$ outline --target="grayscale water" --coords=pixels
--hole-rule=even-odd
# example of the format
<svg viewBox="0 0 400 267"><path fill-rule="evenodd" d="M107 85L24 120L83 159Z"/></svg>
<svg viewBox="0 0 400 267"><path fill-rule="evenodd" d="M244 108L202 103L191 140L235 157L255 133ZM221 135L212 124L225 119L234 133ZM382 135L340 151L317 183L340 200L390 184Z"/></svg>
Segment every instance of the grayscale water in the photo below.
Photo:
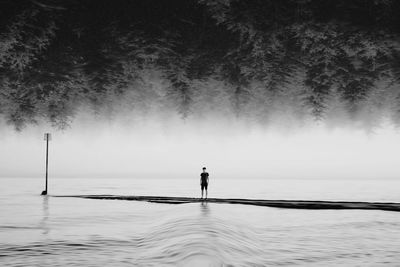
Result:
<svg viewBox="0 0 400 267"><path fill-rule="evenodd" d="M348 210L301 210L225 204L201 203L175 205L115 200L93 200L89 199L44 197L38 196L43 186L42 179L16 179L0 179L0 266L400 266L400 213L384 211ZM238 197L272 199L345 200L376 201L400 201L400 182L386 180L376 181L337 180L333 181L301 180L235 180L222 179L210 181L210 197ZM198 179L174 180L162 179L51 179L50 184L51 195L74 194L112 194L180 196L199 196Z"/></svg>

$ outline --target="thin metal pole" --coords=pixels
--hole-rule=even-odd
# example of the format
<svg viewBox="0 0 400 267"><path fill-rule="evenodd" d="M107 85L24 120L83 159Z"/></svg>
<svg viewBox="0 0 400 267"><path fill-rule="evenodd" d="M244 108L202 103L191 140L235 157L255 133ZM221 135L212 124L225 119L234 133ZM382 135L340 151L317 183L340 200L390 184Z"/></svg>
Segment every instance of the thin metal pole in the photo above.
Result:
<svg viewBox="0 0 400 267"><path fill-rule="evenodd" d="M49 138L47 135L46 142L46 179L45 190L47 194L48 191L48 148L49 142Z"/></svg>

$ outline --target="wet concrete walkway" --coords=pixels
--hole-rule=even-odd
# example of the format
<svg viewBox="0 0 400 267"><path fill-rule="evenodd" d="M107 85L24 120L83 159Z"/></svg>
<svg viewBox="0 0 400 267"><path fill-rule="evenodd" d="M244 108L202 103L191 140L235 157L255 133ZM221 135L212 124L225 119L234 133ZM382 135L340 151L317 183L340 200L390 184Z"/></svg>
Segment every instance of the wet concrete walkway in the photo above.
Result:
<svg viewBox="0 0 400 267"><path fill-rule="evenodd" d="M143 201L156 203L173 204L179 204L192 203L206 201L209 203L215 203L234 204L251 205L271 207L281 208L304 209L350 209L373 210L400 211L400 203L365 202L355 202L333 201L318 201L296 200L274 200L252 199L241 199L219 198L209 198L205 200L197 198L181 197L146 196L133 196L111 195L60 195L52 197L70 197L91 199L114 200Z"/></svg>

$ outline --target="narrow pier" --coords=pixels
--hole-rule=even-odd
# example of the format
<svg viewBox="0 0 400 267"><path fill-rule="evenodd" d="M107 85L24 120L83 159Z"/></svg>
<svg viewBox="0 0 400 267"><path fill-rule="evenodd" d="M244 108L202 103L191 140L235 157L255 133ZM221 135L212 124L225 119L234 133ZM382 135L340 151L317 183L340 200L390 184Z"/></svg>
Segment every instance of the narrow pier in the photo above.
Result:
<svg viewBox="0 0 400 267"><path fill-rule="evenodd" d="M209 198L205 200L197 198L183 197L148 196L133 196L111 195L60 195L52 197L63 197L84 198L88 199L111 200L142 201L155 203L174 204L181 204L201 202L206 201L209 203L236 204L261 206L281 208L302 209L333 209L337 210L342 209L376 210L395 211L400 212L400 203L366 202L355 202L333 201L318 201L296 200L274 200L252 199L242 199L220 198Z"/></svg>

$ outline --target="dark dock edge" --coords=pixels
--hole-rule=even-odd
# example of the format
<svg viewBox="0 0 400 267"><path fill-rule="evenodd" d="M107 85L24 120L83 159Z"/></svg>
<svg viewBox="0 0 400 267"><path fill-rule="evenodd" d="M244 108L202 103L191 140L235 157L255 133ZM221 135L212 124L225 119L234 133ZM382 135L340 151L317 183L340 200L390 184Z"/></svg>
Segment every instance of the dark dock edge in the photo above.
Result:
<svg viewBox="0 0 400 267"><path fill-rule="evenodd" d="M203 200L198 198L182 197L145 196L132 196L110 195L55 195L52 197L62 197L83 198L90 199L113 200L142 201L155 203L174 204L180 204L193 203L207 201L209 203L234 204L261 206L280 208L300 209L323 210L321 209L340 210L350 209L367 210L379 210L400 212L400 203L385 202L357 202L335 201L318 201L296 200L274 200L252 199L241 199L219 198L208 198L207 200Z"/></svg>

